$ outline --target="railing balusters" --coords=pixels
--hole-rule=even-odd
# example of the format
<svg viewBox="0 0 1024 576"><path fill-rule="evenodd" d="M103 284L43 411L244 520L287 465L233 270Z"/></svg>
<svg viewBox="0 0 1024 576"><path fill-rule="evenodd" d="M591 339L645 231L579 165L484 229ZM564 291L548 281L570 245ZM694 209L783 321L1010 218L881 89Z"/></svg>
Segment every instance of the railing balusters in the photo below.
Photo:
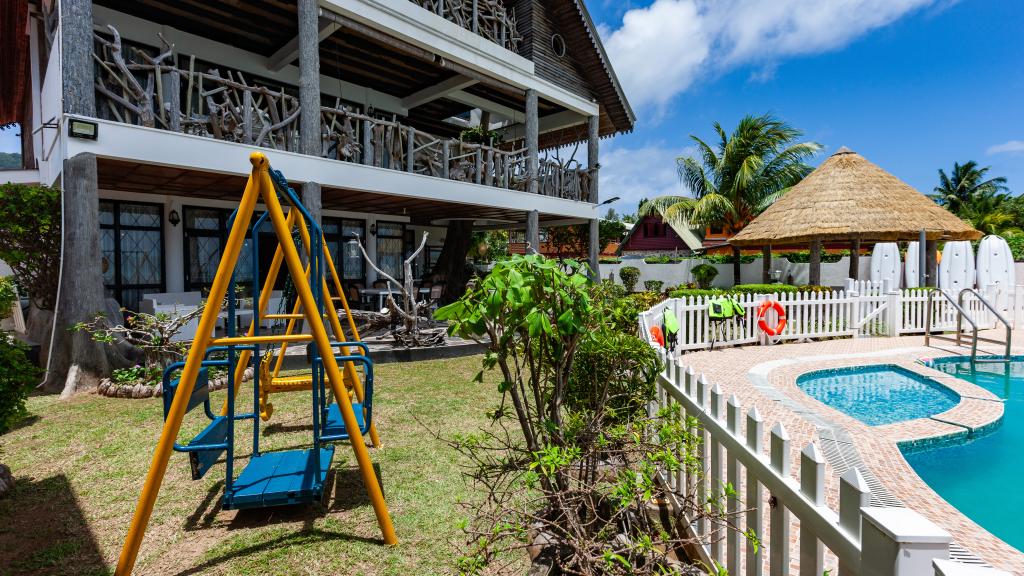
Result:
<svg viewBox="0 0 1024 576"><path fill-rule="evenodd" d="M405 170L408 172L414 172L415 140L416 129L412 127L408 127L406 131L407 139L406 155L405 164L406 162Z"/></svg>
<svg viewBox="0 0 1024 576"><path fill-rule="evenodd" d="M757 541L748 540L746 547L746 576L760 576L763 572L763 563L761 551L763 547L763 502L761 485L748 467L746 474L746 498L745 505L748 509L746 521L747 529ZM755 405L747 415L746 430L746 443L752 452L760 455L763 451L763 419Z"/></svg>
<svg viewBox="0 0 1024 576"><path fill-rule="evenodd" d="M790 560L790 529L789 512L781 502L773 496L770 502L770 539L769 550L770 576L787 576ZM781 423L777 423L771 430L770 449L771 466L777 474L786 479L790 478L790 437Z"/></svg>
<svg viewBox="0 0 1024 576"><path fill-rule="evenodd" d="M812 502L817 506L821 507L825 505L824 485L825 477L825 461L819 449L814 443L809 443L801 453L800 472L800 480L801 492ZM808 522L800 522L800 576L821 576L824 569L824 547Z"/></svg>
<svg viewBox="0 0 1024 576"><path fill-rule="evenodd" d="M712 506L717 508L721 503L723 480L722 475L723 453L722 447L716 437L712 435L709 438L710 460L710 474ZM723 561L721 532L722 525L713 526L711 537L711 557L719 562ZM711 390L710 411L711 416L716 419L721 419L721 405L722 391L719 385L715 384Z"/></svg>
<svg viewBox="0 0 1024 576"><path fill-rule="evenodd" d="M727 511L730 520L738 529L742 522L739 513L740 468L738 459L732 451L726 451L726 458L727 480L734 492L727 500ZM740 574L741 544L737 530L728 530L727 539L726 566L730 574ZM741 409L738 397L733 393L727 403L727 425L730 432L735 436L740 437L740 417Z"/></svg>

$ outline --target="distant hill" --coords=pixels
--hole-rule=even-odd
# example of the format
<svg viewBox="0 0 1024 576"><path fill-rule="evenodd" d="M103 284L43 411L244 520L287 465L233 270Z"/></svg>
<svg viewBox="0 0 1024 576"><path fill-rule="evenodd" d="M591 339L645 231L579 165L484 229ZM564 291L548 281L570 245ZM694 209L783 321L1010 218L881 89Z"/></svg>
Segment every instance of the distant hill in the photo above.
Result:
<svg viewBox="0 0 1024 576"><path fill-rule="evenodd" d="M13 153L0 153L0 170L7 169L22 169L22 159L21 154Z"/></svg>

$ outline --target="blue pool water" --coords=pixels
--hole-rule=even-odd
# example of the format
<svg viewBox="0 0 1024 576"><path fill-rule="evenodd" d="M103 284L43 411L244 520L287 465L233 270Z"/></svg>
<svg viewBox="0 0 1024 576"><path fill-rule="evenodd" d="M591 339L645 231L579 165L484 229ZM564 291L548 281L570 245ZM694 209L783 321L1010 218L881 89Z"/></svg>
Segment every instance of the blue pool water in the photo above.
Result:
<svg viewBox="0 0 1024 576"><path fill-rule="evenodd" d="M974 383L1005 399L1003 422L992 431L954 445L923 450L903 448L904 456L920 477L948 502L983 527L1019 550L1024 551L1024 492L1019 488L1024 472L1024 366L1024 357L1014 357L1010 364L978 363L974 368L965 356L949 359L938 359L928 363L934 368Z"/></svg>
<svg viewBox="0 0 1024 576"><path fill-rule="evenodd" d="M871 426L886 424L930 416L943 412L958 405L959 395L928 378L901 367L893 365L872 365L809 372L798 377L797 384L801 390L821 402Z"/></svg>

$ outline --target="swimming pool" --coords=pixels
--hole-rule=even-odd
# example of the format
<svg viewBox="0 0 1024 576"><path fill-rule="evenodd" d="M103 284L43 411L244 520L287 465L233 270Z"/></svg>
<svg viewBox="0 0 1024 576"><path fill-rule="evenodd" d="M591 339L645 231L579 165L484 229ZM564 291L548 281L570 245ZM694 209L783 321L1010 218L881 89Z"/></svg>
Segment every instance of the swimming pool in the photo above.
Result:
<svg viewBox="0 0 1024 576"><path fill-rule="evenodd" d="M1019 550L1024 551L1024 528L1020 522L1024 510L1024 492L1019 489L1024 465L1024 356L1014 356L1011 363L980 363L972 367L968 357L941 358L928 362L929 366L985 388L1005 400L1002 424L988 433L955 445L922 450L901 448L907 461L924 481L949 503L998 537Z"/></svg>
<svg viewBox="0 0 1024 576"><path fill-rule="evenodd" d="M797 386L807 394L823 403L871 426L886 424L930 416L949 410L958 404L960 398L955 392L928 378L896 365L872 365L822 370L806 373L797 378Z"/></svg>

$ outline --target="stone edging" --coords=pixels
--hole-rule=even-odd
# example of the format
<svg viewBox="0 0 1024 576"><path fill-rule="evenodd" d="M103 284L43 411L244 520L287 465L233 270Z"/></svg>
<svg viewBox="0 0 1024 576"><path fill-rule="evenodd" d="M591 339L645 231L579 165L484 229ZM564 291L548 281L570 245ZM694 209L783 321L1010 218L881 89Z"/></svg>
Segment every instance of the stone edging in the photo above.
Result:
<svg viewBox="0 0 1024 576"><path fill-rule="evenodd" d="M130 384L117 384L107 378L103 378L97 388L96 393L103 396L114 398L122 398L141 399L162 396L162 386L150 386L142 383ZM219 378L211 379L209 383L209 390L214 391L226 388L229 378L225 375ZM253 376L253 368L247 368L244 373L243 381L250 381Z"/></svg>

